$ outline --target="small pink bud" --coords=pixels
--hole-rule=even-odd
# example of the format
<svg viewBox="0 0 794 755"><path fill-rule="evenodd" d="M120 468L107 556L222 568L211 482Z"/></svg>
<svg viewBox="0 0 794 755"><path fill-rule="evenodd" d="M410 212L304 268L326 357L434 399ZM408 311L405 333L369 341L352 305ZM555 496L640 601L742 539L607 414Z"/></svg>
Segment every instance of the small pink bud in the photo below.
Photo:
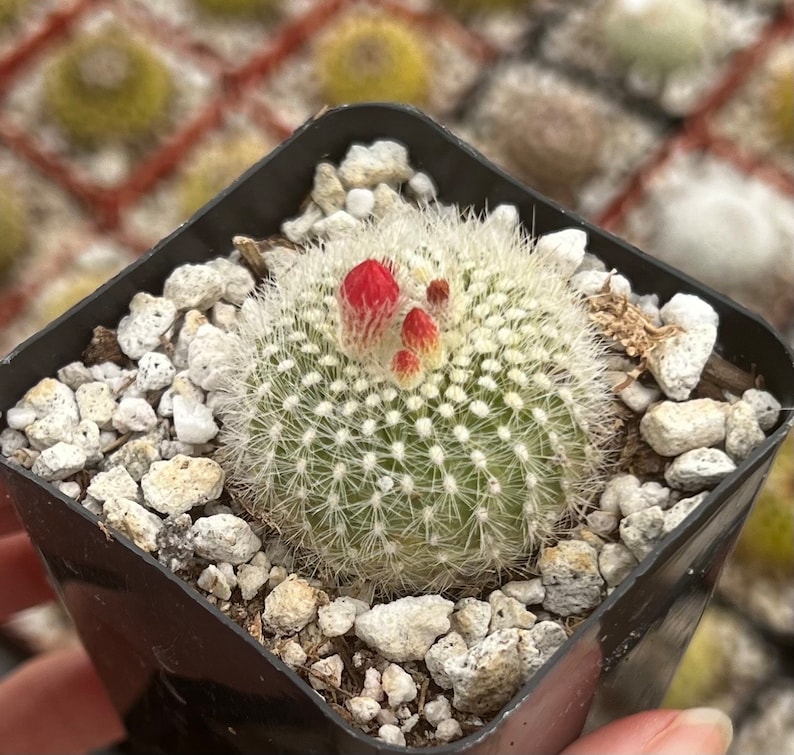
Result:
<svg viewBox="0 0 794 755"><path fill-rule="evenodd" d="M428 302L431 307L443 307L448 302L450 294L450 289L448 281L444 279L433 279L428 285L426 291L426 297Z"/></svg>
<svg viewBox="0 0 794 755"><path fill-rule="evenodd" d="M396 312L399 302L400 288L391 271L385 264L373 259L368 259L356 266L347 273L339 289L339 298L341 310L342 330L344 340L357 351L365 350L379 340Z"/></svg>
<svg viewBox="0 0 794 755"><path fill-rule="evenodd" d="M401 349L394 354L391 361L391 370L399 386L406 389L410 389L416 387L421 382L423 375L422 363L419 357L414 353L407 349Z"/></svg>
<svg viewBox="0 0 794 755"><path fill-rule="evenodd" d="M401 339L404 346L419 355L429 367L434 368L440 365L442 357L442 349L438 326L427 312L423 308L415 307L409 311L404 320L401 329Z"/></svg>

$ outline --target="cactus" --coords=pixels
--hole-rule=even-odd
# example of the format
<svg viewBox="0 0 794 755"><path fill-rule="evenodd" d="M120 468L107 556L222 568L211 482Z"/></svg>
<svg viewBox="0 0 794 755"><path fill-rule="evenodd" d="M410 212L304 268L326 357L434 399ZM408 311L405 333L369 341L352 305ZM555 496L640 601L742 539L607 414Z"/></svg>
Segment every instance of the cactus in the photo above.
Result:
<svg viewBox="0 0 794 755"><path fill-rule="evenodd" d="M788 54L771 73L764 92L764 103L769 132L775 141L790 150L794 141L794 55Z"/></svg>
<svg viewBox="0 0 794 755"><path fill-rule="evenodd" d="M315 66L321 81L322 92L326 102L331 105L367 101L394 101L420 105L426 101L429 89L431 65L428 52L418 30L402 20L378 14L357 13L347 16L329 28L319 42L315 52Z"/></svg>
<svg viewBox="0 0 794 755"><path fill-rule="evenodd" d="M531 243L517 228L474 217L413 208L391 213L379 221L311 246L291 259L292 267L241 308L234 359L219 397L223 430L219 457L232 492L254 517L273 526L316 567L343 579L369 579L383 591L486 587L506 569L526 570L533 550L555 537L599 489L613 426L612 403L603 375L603 347L580 301L547 255L530 253Z"/></svg>
<svg viewBox="0 0 794 755"><path fill-rule="evenodd" d="M117 28L78 38L67 45L47 72L44 92L45 102L53 118L75 143L88 146L109 141L134 141L148 136L166 122L173 93L173 86L170 72L163 62L145 46Z"/></svg>
<svg viewBox="0 0 794 755"><path fill-rule="evenodd" d="M264 17L275 13L280 3L276 0L192 0L196 5L207 14L221 18L254 19L260 17Z"/></svg>
<svg viewBox="0 0 794 755"><path fill-rule="evenodd" d="M453 11L465 15L481 13L495 12L514 9L520 10L528 5L532 4L532 0L443 0L443 4Z"/></svg>
<svg viewBox="0 0 794 755"><path fill-rule="evenodd" d="M24 6L28 4L29 0L0 0L0 28L7 24L10 24L18 15Z"/></svg>
<svg viewBox="0 0 794 755"><path fill-rule="evenodd" d="M708 8L703 0L607 0L599 11L598 28L602 42L619 63L655 77L665 77L676 72L694 68L702 62L707 52L711 30Z"/></svg>
<svg viewBox="0 0 794 755"><path fill-rule="evenodd" d="M42 292L36 304L36 312L38 323L42 327L58 317L102 285L110 278L114 271L107 269L100 271L91 271L79 272L56 281L53 285Z"/></svg>
<svg viewBox="0 0 794 755"><path fill-rule="evenodd" d="M0 178L0 281L26 247L28 238L28 217L26 207L18 191L12 188L10 184L4 179Z"/></svg>
<svg viewBox="0 0 794 755"><path fill-rule="evenodd" d="M178 193L183 215L187 217L204 205L241 174L270 150L271 146L263 137L256 135L237 135L209 146L184 168L178 180Z"/></svg>
<svg viewBox="0 0 794 755"><path fill-rule="evenodd" d="M788 579L794 569L794 432L790 432L782 446L765 483L742 531L733 557L745 568L760 573L783 575Z"/></svg>

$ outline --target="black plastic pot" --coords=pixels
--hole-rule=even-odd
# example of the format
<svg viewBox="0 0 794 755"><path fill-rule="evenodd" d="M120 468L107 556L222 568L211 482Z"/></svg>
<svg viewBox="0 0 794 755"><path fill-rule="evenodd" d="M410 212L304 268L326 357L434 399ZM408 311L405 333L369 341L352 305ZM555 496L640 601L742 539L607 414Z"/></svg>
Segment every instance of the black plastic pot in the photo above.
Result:
<svg viewBox="0 0 794 755"><path fill-rule="evenodd" d="M0 458L0 493L4 486L50 573L129 730L133 750L150 753L388 753L405 751L367 736L347 724L296 675L168 570L124 539L106 536L95 517L50 485ZM720 354L746 368L756 364L785 407L794 405L794 361L790 352L763 321L718 294L587 223L512 180L441 127L409 107L368 105L336 109L310 122L157 247L0 363L0 410L7 410L36 382L81 355L95 325L115 326L136 291L161 292L163 281L175 266L227 253L232 235L266 236L277 231L282 220L295 214L310 188L315 164L322 159L340 160L350 143L391 137L407 144L413 163L436 179L442 200L479 208L504 202L516 203L524 220L539 234L574 225L589 232L589 249L630 278L636 290L658 293L663 301L678 292L693 292L711 303L720 314ZM724 560L794 416L788 408L775 432L738 470L718 486L699 509L657 548L582 625L565 645L487 726L465 739L428 750L432 753L548 753L560 751L584 729L612 718L658 705L707 601Z"/></svg>

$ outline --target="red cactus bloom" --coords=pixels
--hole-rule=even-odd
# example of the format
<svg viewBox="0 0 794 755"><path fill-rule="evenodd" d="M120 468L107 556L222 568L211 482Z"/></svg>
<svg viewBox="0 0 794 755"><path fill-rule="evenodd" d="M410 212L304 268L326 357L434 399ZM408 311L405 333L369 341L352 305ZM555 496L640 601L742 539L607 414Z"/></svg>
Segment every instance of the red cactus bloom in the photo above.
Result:
<svg viewBox="0 0 794 755"><path fill-rule="evenodd" d="M421 382L423 375L422 363L419 357L413 352L407 349L401 349L394 354L391 361L391 370L399 386L408 389L416 387Z"/></svg>
<svg viewBox="0 0 794 755"><path fill-rule="evenodd" d="M442 357L442 346L438 327L430 315L423 308L415 307L407 313L401 328L401 339L404 346L419 355L429 367L438 367Z"/></svg>

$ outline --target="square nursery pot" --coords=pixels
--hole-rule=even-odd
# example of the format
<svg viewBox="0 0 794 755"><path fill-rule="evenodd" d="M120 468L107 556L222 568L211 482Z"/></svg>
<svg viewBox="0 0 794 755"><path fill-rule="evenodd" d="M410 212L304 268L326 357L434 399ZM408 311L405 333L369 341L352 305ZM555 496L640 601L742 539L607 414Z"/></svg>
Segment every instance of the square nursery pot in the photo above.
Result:
<svg viewBox="0 0 794 755"><path fill-rule="evenodd" d="M404 751L352 728L300 678L179 578L124 538L107 537L96 517L52 486L0 457L0 493L9 496L46 566L127 727L132 751L170 753L387 753ZM481 209L504 202L516 204L524 221L539 235L572 225L587 230L590 250L631 279L637 291L657 292L663 301L679 292L693 293L709 302L720 314L720 355L747 370L757 364L766 378L766 387L787 407L794 405L794 359L780 339L762 320L708 288L582 220L508 177L440 126L411 108L388 105L360 105L333 110L311 121L141 259L0 362L0 410L7 411L34 384L80 356L96 325L115 326L136 291L158 293L173 267L227 253L234 234L264 237L278 231L281 220L294 215L310 190L315 164L323 159L340 160L351 143L389 137L407 145L413 165L435 178L442 201ZM753 454L711 492L705 502L663 541L577 629L573 636L488 725L464 739L428 749L432 753L556 753L582 732L604 721L658 705L713 589L717 576L794 416L790 408L783 411L779 425Z"/></svg>

